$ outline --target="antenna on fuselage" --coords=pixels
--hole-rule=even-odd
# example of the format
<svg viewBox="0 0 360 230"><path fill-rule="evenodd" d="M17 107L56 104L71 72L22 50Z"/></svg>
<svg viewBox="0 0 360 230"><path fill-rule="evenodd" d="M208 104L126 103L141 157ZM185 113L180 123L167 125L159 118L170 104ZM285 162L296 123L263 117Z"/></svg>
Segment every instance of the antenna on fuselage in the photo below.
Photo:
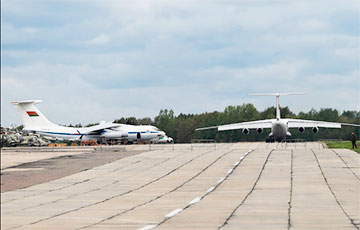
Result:
<svg viewBox="0 0 360 230"><path fill-rule="evenodd" d="M280 120L281 116L280 115L280 110L279 97L283 95L303 95L307 93L305 92L292 92L288 93L262 93L248 94L251 96L276 96L276 119L279 120Z"/></svg>

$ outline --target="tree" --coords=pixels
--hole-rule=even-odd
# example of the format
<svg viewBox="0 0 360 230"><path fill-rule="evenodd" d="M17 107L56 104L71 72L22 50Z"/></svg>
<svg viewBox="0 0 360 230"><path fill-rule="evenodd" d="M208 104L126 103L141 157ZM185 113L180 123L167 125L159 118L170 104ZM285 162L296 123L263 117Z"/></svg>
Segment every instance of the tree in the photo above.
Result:
<svg viewBox="0 0 360 230"><path fill-rule="evenodd" d="M160 111L159 115L155 117L155 126L167 133L168 136L173 137L174 137L176 136L175 121L174 113L173 110L169 110L165 109L166 110L160 110ZM173 141L176 141L175 137Z"/></svg>
<svg viewBox="0 0 360 230"><path fill-rule="evenodd" d="M274 107L268 107L268 108L264 110L264 111L260 113L260 119L271 119L275 117L276 113L276 108Z"/></svg>
<svg viewBox="0 0 360 230"><path fill-rule="evenodd" d="M152 119L148 117L140 119L137 119L137 123L141 125L154 125L154 121L152 121Z"/></svg>
<svg viewBox="0 0 360 230"><path fill-rule="evenodd" d="M339 120L339 114L337 110L335 109L328 108L324 109L321 109L318 115L317 119L321 120L322 121L331 121L335 122Z"/></svg>
<svg viewBox="0 0 360 230"><path fill-rule="evenodd" d="M89 127L97 125L99 125L99 123L90 123L85 126L83 127Z"/></svg>
<svg viewBox="0 0 360 230"><path fill-rule="evenodd" d="M133 125L137 125L139 124L137 119L134 117L130 117L126 118L122 117L122 118L114 120L114 123L126 124Z"/></svg>

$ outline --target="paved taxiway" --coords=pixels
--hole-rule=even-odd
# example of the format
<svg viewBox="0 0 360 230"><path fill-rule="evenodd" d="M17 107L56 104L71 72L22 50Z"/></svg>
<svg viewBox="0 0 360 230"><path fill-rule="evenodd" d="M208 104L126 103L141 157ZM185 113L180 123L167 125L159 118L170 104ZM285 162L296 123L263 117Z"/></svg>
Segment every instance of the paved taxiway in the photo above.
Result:
<svg viewBox="0 0 360 230"><path fill-rule="evenodd" d="M148 146L136 146L126 152L128 155L132 150L137 153L84 171L26 188L1 193L1 229L191 229L350 229L360 229L360 156L351 150L332 150L319 148L318 143L279 144L253 143L236 143L234 144L217 144L216 149L211 145L192 146L186 145L163 146L157 146L148 151Z"/></svg>

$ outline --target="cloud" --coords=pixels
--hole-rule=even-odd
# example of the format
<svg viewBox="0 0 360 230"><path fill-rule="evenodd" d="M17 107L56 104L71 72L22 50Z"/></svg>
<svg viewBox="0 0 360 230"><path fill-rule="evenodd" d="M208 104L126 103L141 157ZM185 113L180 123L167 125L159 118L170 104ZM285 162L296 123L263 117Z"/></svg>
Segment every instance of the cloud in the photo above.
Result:
<svg viewBox="0 0 360 230"><path fill-rule="evenodd" d="M120 116L153 117L163 108L172 108L178 113L197 113L223 109L230 104L234 105L251 102L261 109L275 104L272 99L256 98L249 97L247 93L281 91L308 91L310 95L282 99L282 104L291 106L292 111L306 110L311 108L332 107L339 109L359 109L360 105L351 99L358 97L360 89L356 82L359 74L360 52L360 39L358 15L360 4L357 0L341 1L267 1L263 0L217 1L184 1L144 0L136 1L96 0L86 1L66 2L57 0L50 3L35 1L28 3L21 1L4 1L2 12L2 122L6 125L20 122L9 102L24 99L41 99L45 102L41 107L50 119L63 124L97 122L101 120L112 120Z"/></svg>
<svg viewBox="0 0 360 230"><path fill-rule="evenodd" d="M89 45L103 45L109 43L110 39L109 36L102 34L100 35L99 35L89 40L83 42L86 44Z"/></svg>

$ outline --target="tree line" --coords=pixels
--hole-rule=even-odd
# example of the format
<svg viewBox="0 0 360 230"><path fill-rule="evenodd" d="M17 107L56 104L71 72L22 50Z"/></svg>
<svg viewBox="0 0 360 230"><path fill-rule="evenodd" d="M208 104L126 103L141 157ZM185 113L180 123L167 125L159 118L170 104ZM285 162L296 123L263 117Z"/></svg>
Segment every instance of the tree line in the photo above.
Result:
<svg viewBox="0 0 360 230"><path fill-rule="evenodd" d="M218 142L258 141L264 141L270 133L270 129L264 129L264 132L260 134L255 130L250 130L250 134L246 135L242 134L242 130L232 130L219 132L215 129L199 131L195 131L196 128L213 126L264 119L270 119L275 118L276 108L272 107L267 108L263 111L258 111L253 104L245 104L236 106L227 106L223 112L208 112L200 114L186 114L180 113L177 117L173 110L164 109L160 110L159 115L152 120L151 118L143 118L139 119L132 117L117 119L113 122L118 123L137 125L153 125L166 132L168 136L172 137L176 143L187 143L194 139L214 139ZM281 112L282 118L292 118L323 121L347 123L360 124L360 111L343 111L340 115L339 110L328 108L318 110L312 109L308 112L301 112L296 114L287 107L282 107ZM303 133L299 133L297 129L290 129L293 138L298 139L303 139L309 141L323 139L338 139L349 140L351 136L351 132L355 132L358 138L360 133L360 128L344 126L342 129L336 129L320 128L319 132L315 134L308 127Z"/></svg>

